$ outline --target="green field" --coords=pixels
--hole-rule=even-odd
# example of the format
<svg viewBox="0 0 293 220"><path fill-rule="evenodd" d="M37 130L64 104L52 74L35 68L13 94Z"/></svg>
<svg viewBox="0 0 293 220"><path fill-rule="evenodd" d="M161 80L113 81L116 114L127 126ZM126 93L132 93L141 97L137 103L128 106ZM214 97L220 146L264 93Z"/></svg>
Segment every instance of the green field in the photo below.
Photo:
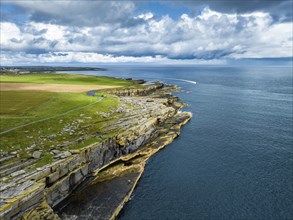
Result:
<svg viewBox="0 0 293 220"><path fill-rule="evenodd" d="M55 93L43 92L30 92L10 91L0 91L0 114L2 115L6 114L19 115L23 114L45 102L49 100L54 94Z"/></svg>
<svg viewBox="0 0 293 220"><path fill-rule="evenodd" d="M98 132L105 121L112 119L106 120L95 112L107 112L118 107L118 101L117 97L108 96L99 100L102 100L97 103L98 97L90 97L83 94L59 93L40 93L40 98L34 100L32 105L28 98L21 106L23 107L8 113L4 113L2 112L7 111L1 99L1 113L0 117L1 121L1 130L0 132L42 119L50 118L47 120L31 124L0 135L1 140L0 149L9 151L19 149L30 146L35 142L40 142L40 136L43 136L60 133L60 131L73 122L80 119L86 124L90 122L90 126L87 130ZM31 97L31 92L21 92L1 92L1 96L5 95L7 101L8 97L14 97L10 100L18 100L15 98ZM68 141L77 137L64 134L54 141L57 143L62 140ZM69 111L69 114L61 115ZM6 107L11 106L10 102L8 106L6 103ZM85 108L79 109L79 108L85 106ZM9 148L13 145L13 149Z"/></svg>
<svg viewBox="0 0 293 220"><path fill-rule="evenodd" d="M20 158L31 158L32 153L36 150L40 150L43 152L41 157L34 166L27 168L30 170L44 165L53 161L53 156L49 151L53 149L59 149L62 151L67 151L71 149L79 149L92 143L96 143L103 140L98 136L102 135L106 137L110 136L114 133L105 133L105 129L110 121L115 124L116 118L105 118L96 112L108 112L112 109L116 109L119 104L117 97L108 96L104 98L99 102L92 102L93 97L87 97L83 94L79 94L79 101L72 101L71 97L58 96L43 102L39 107L31 108L29 111L30 118L26 115L22 118L17 114L15 114L16 118L1 118L1 126L4 125L6 129L11 127L12 123L15 125L23 124L47 116L55 116L57 113L57 117L25 126L1 135L0 136L0 149L5 152L17 152L20 156ZM92 103L94 104L79 110L73 111L65 115L58 116L58 114L76 107L82 105ZM58 145L74 141L82 137L83 139L80 143L59 148ZM79 121L78 125L72 133L67 131L66 132L66 127L75 126L78 121ZM12 161L5 161L9 163L16 160L18 158L13 158ZM52 139L47 137L54 135L56 136ZM36 145L32 149L29 147ZM98 100L95 96L94 101ZM59 109L57 106L59 102ZM57 107L54 109L53 106Z"/></svg>
<svg viewBox="0 0 293 220"><path fill-rule="evenodd" d="M0 91L0 117L1 123L0 128L0 132L32 121L60 114L69 110L83 106L91 103L97 100L97 98L88 96L84 94L78 93L55 93L49 92L11 91Z"/></svg>
<svg viewBox="0 0 293 220"><path fill-rule="evenodd" d="M133 84L132 82L127 80L108 77L100 76L93 76L77 74L68 74L46 73L35 73L37 74L32 73L34 74L12 75L0 75L0 82L11 83L29 83L52 84L61 84L84 85L101 85L124 86L128 86Z"/></svg>
<svg viewBox="0 0 293 220"><path fill-rule="evenodd" d="M57 115L76 108L84 106L97 101L97 97L92 97L82 93L67 93L23 91L0 91L0 118L1 122L0 127L0 132L37 120ZM36 74L28 74L11 76L0 75L0 82L10 83L33 83L54 84L58 84L91 85L132 86L134 82L121 79L99 76L93 76L74 74L58 74L52 73L48 74L44 73L40 73Z"/></svg>
<svg viewBox="0 0 293 220"><path fill-rule="evenodd" d="M31 158L33 150L40 150L43 152L42 156L37 162L36 167L41 166L52 161L53 157L49 150L56 148L64 151L83 147L89 144L101 141L100 135L106 138L114 134L105 132L109 122L114 123L119 117L115 118L115 111L119 104L119 99L115 96L110 95L100 91L95 97L89 96L84 93L56 92L11 91L0 91L0 150L4 152L17 152L21 158ZM115 85L131 87L136 86L132 81L106 77L101 77L80 75L58 74L26 74L28 75L8 76L0 75L1 82L22 83L36 83L90 85ZM72 145L60 148L59 145L63 143L75 141L80 137L84 137L82 141ZM104 117L102 113L109 113L111 109L113 112L110 117ZM74 127L74 131L68 131L67 127ZM47 138L53 135L55 138ZM5 162L10 164L10 160ZM17 160L17 157L11 160ZM36 147L30 148L32 146Z"/></svg>

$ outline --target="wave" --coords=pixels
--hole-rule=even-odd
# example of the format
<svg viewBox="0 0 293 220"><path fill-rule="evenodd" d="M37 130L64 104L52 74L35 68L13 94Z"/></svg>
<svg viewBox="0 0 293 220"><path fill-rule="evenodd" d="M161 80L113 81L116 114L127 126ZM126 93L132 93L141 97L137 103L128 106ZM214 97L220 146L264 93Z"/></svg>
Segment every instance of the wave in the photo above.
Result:
<svg viewBox="0 0 293 220"><path fill-rule="evenodd" d="M171 78L159 78L153 77L149 77L147 78L159 79L164 80L162 79L167 79L172 80L181 81L193 84L197 84L197 82L195 81L187 80L183 79Z"/></svg>
<svg viewBox="0 0 293 220"><path fill-rule="evenodd" d="M190 83L194 84L198 84L196 83L198 82L189 80L179 79L175 79L178 80Z"/></svg>

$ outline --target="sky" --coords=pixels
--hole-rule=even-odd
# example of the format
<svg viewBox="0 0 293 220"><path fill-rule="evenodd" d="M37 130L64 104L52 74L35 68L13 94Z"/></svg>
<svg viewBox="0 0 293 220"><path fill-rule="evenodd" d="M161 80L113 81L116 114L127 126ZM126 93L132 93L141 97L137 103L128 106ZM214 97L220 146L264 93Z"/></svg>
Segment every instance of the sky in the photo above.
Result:
<svg viewBox="0 0 293 220"><path fill-rule="evenodd" d="M245 60L292 60L293 46L292 0L223 0L169 1L165 0L159 1L138 1L54 0L18 0L1 0L1 40L1 65L39 64L54 63L83 63L87 64L112 63L123 63L210 64L223 64Z"/></svg>

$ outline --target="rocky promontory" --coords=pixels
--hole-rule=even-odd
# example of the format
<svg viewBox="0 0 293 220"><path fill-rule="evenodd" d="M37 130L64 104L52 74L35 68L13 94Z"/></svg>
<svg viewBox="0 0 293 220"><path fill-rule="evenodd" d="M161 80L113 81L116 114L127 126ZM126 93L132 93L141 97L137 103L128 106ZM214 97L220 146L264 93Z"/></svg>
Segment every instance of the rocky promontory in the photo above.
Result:
<svg viewBox="0 0 293 220"><path fill-rule="evenodd" d="M101 132L94 135L99 136L99 141L74 150L62 151L58 148L51 150L56 155L53 162L24 173L19 173L2 182L0 186L0 219L77 219L90 213L85 209L88 202L104 208L95 214L95 219L115 219L124 204L128 200L144 169L145 164L149 157L171 142L180 134L180 127L189 121L192 116L190 112L181 112L180 109L186 105L170 94L178 89L173 86L157 82L136 88L124 88L106 91L105 96L110 95L119 98L119 105L108 113L97 112L105 117L105 122ZM78 195L86 195L86 201L79 203L86 205L82 208L76 208L76 202L85 199ZM80 126L75 124L68 127L63 131L74 133L74 126ZM80 133L79 140L89 138L90 134ZM74 145L79 142L68 142L67 145ZM88 186L93 188L88 190ZM36 151L35 156L38 156Z"/></svg>

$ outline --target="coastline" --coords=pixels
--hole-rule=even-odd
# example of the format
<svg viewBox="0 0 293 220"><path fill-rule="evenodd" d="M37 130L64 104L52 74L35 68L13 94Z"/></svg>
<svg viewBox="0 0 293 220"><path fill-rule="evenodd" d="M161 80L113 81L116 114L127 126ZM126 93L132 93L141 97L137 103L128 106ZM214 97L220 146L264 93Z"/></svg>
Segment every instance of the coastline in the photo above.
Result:
<svg viewBox="0 0 293 220"><path fill-rule="evenodd" d="M113 162L115 165L110 164L95 173L93 179L86 184L91 185L88 189L83 188L74 192L74 196L69 196L67 203L73 203L72 207L57 211L57 212L61 217L61 219L73 219L77 217L85 216L87 212L87 206L103 206L107 207L107 201L102 201L115 196L116 191L110 192L107 189L107 199L104 194L99 200L99 204L92 204L90 196L85 191L87 190L92 191L95 188L101 193L99 189L103 190L107 185L111 185L113 181L118 181L123 178L128 174L139 174L131 178L128 177L127 185L131 185L131 188L120 189L119 193L123 192L126 195L120 201L115 202L113 198L111 201L114 209L112 210L108 208L108 212L103 216L102 214L101 219L108 219L113 220L117 218L125 205L129 200L138 184L143 173L146 165L151 156L155 154L159 151L164 148L179 136L181 127L187 123L191 118L191 114L186 112L178 113L187 117L173 128L176 132L172 134L167 134L160 136L144 146L138 151L123 157L118 160ZM123 183L119 185L123 188ZM84 198L81 203L80 198ZM80 209L81 212L76 211ZM104 185L101 188L100 185Z"/></svg>
<svg viewBox="0 0 293 220"><path fill-rule="evenodd" d="M56 212L62 217L62 210L58 210L58 206L72 195L75 194L88 178L94 178L94 181L106 184L114 178L121 178L126 175L136 174L129 183L127 189L123 191L123 195L117 204L113 206L114 210L107 212L108 219L115 219L122 209L124 204L128 201L140 178L143 172L145 164L150 157L171 142L180 134L180 127L189 121L192 116L191 113L178 111L187 104L176 102L180 99L170 94L178 89L174 86L156 82L143 88L135 88L108 90L109 94L116 96L124 104L116 110L124 112L124 116L118 120L118 123L110 124L104 129L105 134L115 131L117 134L106 139L101 143L93 144L71 152L70 156L47 165L35 171L20 178L16 178L14 183L10 183L5 185L1 185L0 190L4 199L1 203L0 212L1 218L6 219L31 219L37 216L38 219L60 219Z"/></svg>
<svg viewBox="0 0 293 220"><path fill-rule="evenodd" d="M165 147L173 141L177 136L176 137L172 137L172 139L171 139L162 145L158 149L153 151L146 156L145 160L143 160L140 164L142 168L140 173L133 185L133 187L131 190L122 202L120 206L117 207L116 211L115 211L110 219L111 220L112 220L116 219L122 210L124 206L128 201L133 193L144 171L144 166L145 168L146 163L150 158L153 155ZM187 118L181 125L180 123L180 127L186 124L191 118Z"/></svg>

